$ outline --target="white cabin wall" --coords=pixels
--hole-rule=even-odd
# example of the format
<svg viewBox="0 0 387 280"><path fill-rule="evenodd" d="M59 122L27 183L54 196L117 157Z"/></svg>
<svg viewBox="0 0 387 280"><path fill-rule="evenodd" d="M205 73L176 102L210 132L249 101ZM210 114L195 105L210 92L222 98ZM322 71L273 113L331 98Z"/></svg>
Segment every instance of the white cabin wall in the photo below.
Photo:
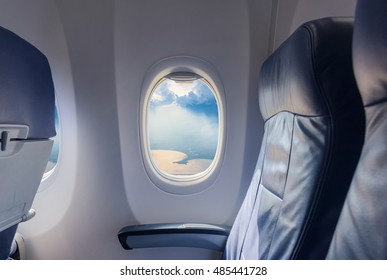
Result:
<svg viewBox="0 0 387 280"><path fill-rule="evenodd" d="M260 64L267 55L270 18L265 11L271 8L271 3L264 1L187 1L171 0L163 1L147 1L137 2L136 9L127 1L116 1L116 33L115 42L117 93L123 172L127 198L135 220L122 221L128 225L167 222L205 222L231 225L240 206L254 169L259 150L262 133L262 120L258 111L257 80ZM226 106L226 148L220 172L213 184L202 192L186 195L178 195L165 192L150 180L144 168L140 147L139 130L141 109L139 109L141 88L149 68L161 60L172 56L189 56L205 60L215 68L223 84ZM200 254L197 250L155 249L129 252L128 257L141 258L149 252L154 256L166 258L180 256L183 250L192 259Z"/></svg>
<svg viewBox="0 0 387 280"><path fill-rule="evenodd" d="M114 59L114 1L56 1L63 24L68 45L74 81L78 131L78 146L76 180L74 195L64 221L54 230L46 234L52 236L61 235L65 241L57 244L57 250L48 258L83 259L100 259L121 258L124 252L118 242L117 233L122 224L120 218L124 220L132 218L124 192L120 162L121 158L118 127Z"/></svg>
<svg viewBox="0 0 387 280"><path fill-rule="evenodd" d="M243 165L245 158L244 142L247 131L247 109L249 96L257 93L249 92L250 66L251 55L249 17L246 1L208 1L204 6L194 1L143 1L134 9L129 1L117 1L116 13L116 65L121 139L125 184L131 208L136 217L141 223L168 222L189 220L206 222L231 223L235 214L235 209L225 206L236 203L234 199L241 189L241 178L251 176L252 166L249 170L249 174L244 174ZM226 152L221 172L213 186L198 194L177 196L162 192L149 180L143 166L138 135L139 127L139 108L141 87L148 69L154 64L167 57L176 55L191 56L203 59L215 67L223 83L227 109L227 129ZM259 114L256 115L250 131L256 135L259 128ZM248 153L249 157L257 153L257 143L254 143L253 152ZM151 205L144 206L144 201L151 201ZM192 210L200 202L200 209ZM250 164L254 166L254 159L250 159ZM257 66L260 61L254 61ZM254 66L257 73L259 68Z"/></svg>
<svg viewBox="0 0 387 280"><path fill-rule="evenodd" d="M324 17L339 16L354 16L356 4L356 0L278 0L278 6L277 15L274 44L274 50L295 30L303 23L313 19L316 19Z"/></svg>

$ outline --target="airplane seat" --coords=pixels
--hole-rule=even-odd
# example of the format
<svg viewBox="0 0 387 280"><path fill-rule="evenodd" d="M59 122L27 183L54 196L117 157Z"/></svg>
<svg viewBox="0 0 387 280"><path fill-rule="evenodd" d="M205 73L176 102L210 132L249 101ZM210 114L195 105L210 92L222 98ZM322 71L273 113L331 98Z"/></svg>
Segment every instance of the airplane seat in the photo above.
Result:
<svg viewBox="0 0 387 280"><path fill-rule="evenodd" d="M356 10L354 27L353 54L354 72L364 105L366 117L366 132L363 150L334 235L327 258L332 259L387 259L387 171L387 62L386 58L387 52L387 2L380 0L358 0Z"/></svg>
<svg viewBox="0 0 387 280"><path fill-rule="evenodd" d="M351 52L352 46L353 18L324 18L303 24L265 61L261 69L259 84L259 104L261 113L264 119L264 135L255 173L243 203L229 235L223 257L227 259L325 259L331 239L359 158L364 138L364 111L353 73Z"/></svg>
<svg viewBox="0 0 387 280"><path fill-rule="evenodd" d="M7 259L18 224L31 218L34 214L31 206L46 167L52 147L52 142L49 138L55 136L55 104L54 87L49 64L46 58L40 51L23 39L6 29L0 26L0 157L0 259Z"/></svg>

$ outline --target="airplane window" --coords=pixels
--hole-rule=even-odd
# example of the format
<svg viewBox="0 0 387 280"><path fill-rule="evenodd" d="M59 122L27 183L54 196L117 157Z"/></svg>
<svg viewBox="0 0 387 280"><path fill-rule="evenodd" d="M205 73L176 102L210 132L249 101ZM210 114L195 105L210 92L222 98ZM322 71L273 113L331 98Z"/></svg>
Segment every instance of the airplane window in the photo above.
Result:
<svg viewBox="0 0 387 280"><path fill-rule="evenodd" d="M151 161L156 170L164 177L172 179L190 178L194 179L198 176L206 174L211 168L218 149L219 121L219 111L217 98L211 85L201 76L190 73L174 73L163 78L155 86L148 100L148 106L147 123L149 152Z"/></svg>
<svg viewBox="0 0 387 280"><path fill-rule="evenodd" d="M55 122L56 136L51 139L54 141L51 153L43 176L43 180L50 176L54 169L57 163L59 154L60 144L60 129L58 113L57 109L55 107Z"/></svg>

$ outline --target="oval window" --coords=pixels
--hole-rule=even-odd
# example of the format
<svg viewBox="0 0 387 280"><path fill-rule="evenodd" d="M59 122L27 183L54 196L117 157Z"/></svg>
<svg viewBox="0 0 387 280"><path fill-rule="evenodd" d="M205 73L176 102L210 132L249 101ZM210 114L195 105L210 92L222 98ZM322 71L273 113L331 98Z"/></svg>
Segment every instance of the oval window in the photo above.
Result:
<svg viewBox="0 0 387 280"><path fill-rule="evenodd" d="M152 164L159 174L166 178L174 180L187 179L194 179L208 173L211 169L219 149L219 113L218 98L210 84L201 76L191 73L173 73L160 80L153 89L148 99L147 120L148 150Z"/></svg>

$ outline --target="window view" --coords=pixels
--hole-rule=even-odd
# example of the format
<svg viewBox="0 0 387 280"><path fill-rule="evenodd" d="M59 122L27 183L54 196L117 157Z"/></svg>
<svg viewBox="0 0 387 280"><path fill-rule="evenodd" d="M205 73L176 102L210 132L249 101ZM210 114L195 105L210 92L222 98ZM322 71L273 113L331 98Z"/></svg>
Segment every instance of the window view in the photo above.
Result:
<svg viewBox="0 0 387 280"><path fill-rule="evenodd" d="M151 95L148 105L148 115L147 122L150 151L152 161L154 166L165 175L195 175L205 171L209 168L216 154L218 146L219 122L218 105L216 97L211 87L203 78L197 76L184 78L180 77L175 79L172 77L162 79L154 89Z"/></svg>
<svg viewBox="0 0 387 280"><path fill-rule="evenodd" d="M60 134L59 119L57 109L55 109L55 122L56 136L53 138L51 139L54 141L48 164L47 164L43 178L45 178L50 175L51 171L53 171L53 170L57 163L59 154L60 138Z"/></svg>

